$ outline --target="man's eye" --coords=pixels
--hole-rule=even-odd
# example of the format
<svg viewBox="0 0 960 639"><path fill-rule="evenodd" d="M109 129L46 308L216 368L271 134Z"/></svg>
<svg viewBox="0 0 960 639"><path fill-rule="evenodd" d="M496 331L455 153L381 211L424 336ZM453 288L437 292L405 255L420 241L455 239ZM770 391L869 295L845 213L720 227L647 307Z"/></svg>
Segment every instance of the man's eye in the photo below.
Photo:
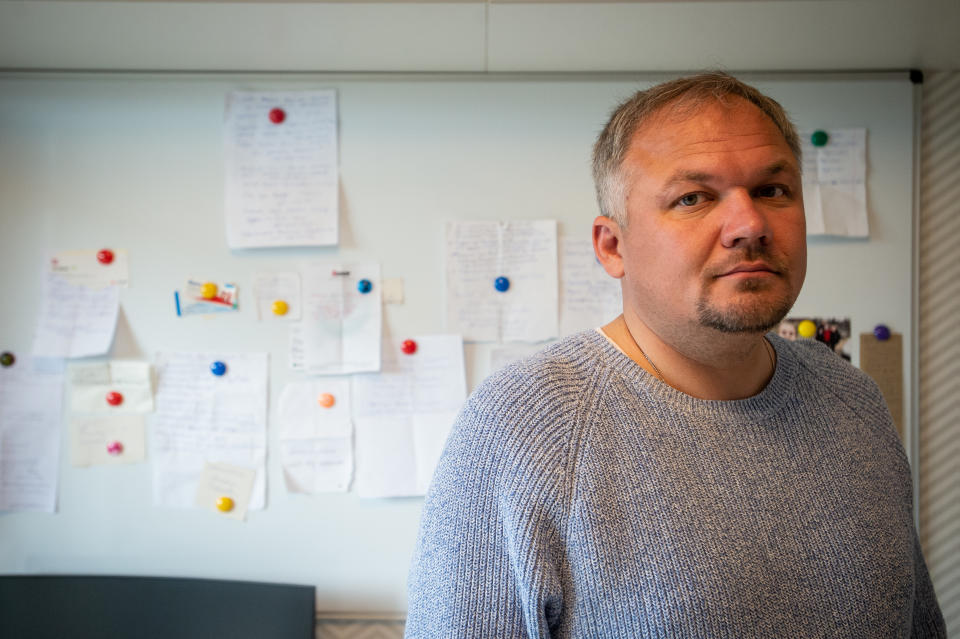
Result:
<svg viewBox="0 0 960 639"><path fill-rule="evenodd" d="M677 204L682 206L689 207L694 206L703 202L705 196L701 193L692 193L684 195L677 200Z"/></svg>
<svg viewBox="0 0 960 639"><path fill-rule="evenodd" d="M765 198L777 198L784 197L787 193L786 189L779 185L767 185L757 189L757 196Z"/></svg>

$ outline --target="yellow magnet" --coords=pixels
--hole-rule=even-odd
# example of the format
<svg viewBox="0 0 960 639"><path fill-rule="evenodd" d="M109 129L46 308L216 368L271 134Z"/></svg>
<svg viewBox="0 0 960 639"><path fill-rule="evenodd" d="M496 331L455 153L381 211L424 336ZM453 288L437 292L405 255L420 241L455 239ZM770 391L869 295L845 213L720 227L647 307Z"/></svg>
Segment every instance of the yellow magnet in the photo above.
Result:
<svg viewBox="0 0 960 639"><path fill-rule="evenodd" d="M288 312L289 308L288 304L282 300L275 300L272 305L272 312L276 315L280 316L284 315Z"/></svg>
<svg viewBox="0 0 960 639"><path fill-rule="evenodd" d="M335 398L332 394L328 393L323 393L318 396L318 401L319 405L325 408L330 408L334 406L335 402Z"/></svg>
<svg viewBox="0 0 960 639"><path fill-rule="evenodd" d="M813 338L816 334L817 328L815 323L810 320L802 320L797 327L797 332L801 338Z"/></svg>
<svg viewBox="0 0 960 639"><path fill-rule="evenodd" d="M205 282L201 287L201 296L205 299L212 299L216 297L218 289L216 284L212 282Z"/></svg>
<svg viewBox="0 0 960 639"><path fill-rule="evenodd" d="M217 499L216 504L217 509L222 512L229 512L233 510L234 506L234 500L227 496L222 496Z"/></svg>

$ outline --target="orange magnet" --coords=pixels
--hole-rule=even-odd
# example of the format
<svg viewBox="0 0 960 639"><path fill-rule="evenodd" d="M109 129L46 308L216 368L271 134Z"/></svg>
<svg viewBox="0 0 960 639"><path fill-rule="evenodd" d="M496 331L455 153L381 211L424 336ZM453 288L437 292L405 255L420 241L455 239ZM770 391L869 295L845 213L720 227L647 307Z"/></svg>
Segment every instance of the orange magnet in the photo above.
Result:
<svg viewBox="0 0 960 639"><path fill-rule="evenodd" d="M323 393L318 396L318 404L322 407L327 408L332 408L335 404L335 398L333 394L327 393Z"/></svg>

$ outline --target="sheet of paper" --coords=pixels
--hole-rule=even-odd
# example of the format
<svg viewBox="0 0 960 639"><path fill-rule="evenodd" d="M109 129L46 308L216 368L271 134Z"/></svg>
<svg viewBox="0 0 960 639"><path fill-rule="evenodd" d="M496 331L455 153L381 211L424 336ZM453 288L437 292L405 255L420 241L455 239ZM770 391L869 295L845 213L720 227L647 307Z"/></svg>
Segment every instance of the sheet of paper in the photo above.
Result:
<svg viewBox="0 0 960 639"><path fill-rule="evenodd" d="M70 435L71 465L78 467L85 467L101 465L121 465L141 462L145 460L145 418L141 415L102 415L97 416L73 417L70 422Z"/></svg>
<svg viewBox="0 0 960 639"><path fill-rule="evenodd" d="M301 313L300 276L298 272L284 272L282 273L261 273L256 276L253 287L257 307L259 320L283 320L290 321L299 320ZM275 312L278 302L282 302L281 313Z"/></svg>
<svg viewBox="0 0 960 639"><path fill-rule="evenodd" d="M489 365L488 369L491 373L500 369L507 365L534 354L545 347L552 342L541 344L510 344L502 345L492 348L489 353Z"/></svg>
<svg viewBox="0 0 960 639"><path fill-rule="evenodd" d="M128 251L120 249L110 249L111 258L109 262L100 261L97 254L102 251L94 250L79 250L63 251L56 254L51 258L49 271L62 277L72 284L98 289L108 286L116 286L125 287L129 285L129 265Z"/></svg>
<svg viewBox="0 0 960 639"><path fill-rule="evenodd" d="M197 488L194 500L194 506L214 511L218 516L241 521L245 519L249 505L257 471L251 468L223 463L215 463L207 462L204 466ZM218 506L219 500L226 497L232 500L232 507L228 510L221 510Z"/></svg>
<svg viewBox="0 0 960 639"><path fill-rule="evenodd" d="M206 462L221 462L254 469L256 474L250 508L259 509L265 505L265 475L268 360L266 353L222 353L166 352L158 355L156 367L157 377L156 409L150 420L150 447L153 471L154 503L162 506L188 508L193 506L198 482ZM223 362L225 373L219 377L211 372L213 362Z"/></svg>
<svg viewBox="0 0 960 639"><path fill-rule="evenodd" d="M353 380L353 411L356 430L356 486L360 497L392 497L424 494L451 426L466 397L466 388L462 339L457 335L430 335L384 341L383 370L378 374L354 375ZM416 344L415 353L407 354L402 351L402 342L411 338Z"/></svg>
<svg viewBox="0 0 960 639"><path fill-rule="evenodd" d="M40 313L34 338L33 351L34 356L52 358L93 356L105 354L112 345L119 309L119 288L112 286L96 289L81 285L75 285L55 273L46 273L42 294Z"/></svg>
<svg viewBox="0 0 960 639"><path fill-rule="evenodd" d="M809 235L831 235L865 237L869 235L866 195L866 129L824 129L829 137L826 145L817 147L810 142L813 131L799 131L803 146L803 195Z"/></svg>
<svg viewBox="0 0 960 639"><path fill-rule="evenodd" d="M562 237L560 243L560 333L565 336L584 330L592 329L607 324L622 313L622 298L620 280L609 276L596 259L592 243L589 237L580 238Z"/></svg>
<svg viewBox="0 0 960 639"><path fill-rule="evenodd" d="M74 363L69 368L70 391L70 408L72 412L121 414L126 413L150 413L154 408L151 373L151 367L148 362L117 360L106 362L84 363ZM108 403L107 398L109 393L120 393L121 402L115 405Z"/></svg>
<svg viewBox="0 0 960 639"><path fill-rule="evenodd" d="M304 493L343 492L349 489L353 471L353 425L351 415L350 379L340 377L325 377L319 379L288 384L281 393L277 418L279 430L280 460L288 491Z"/></svg>
<svg viewBox="0 0 960 639"><path fill-rule="evenodd" d="M380 353L382 334L382 309L379 264L374 262L323 262L307 265L302 272L302 284L303 318L297 330L303 355L303 370L310 375L333 375L380 370ZM360 282L369 282L369 292L362 292ZM295 357L291 351L291 362Z"/></svg>
<svg viewBox="0 0 960 639"><path fill-rule="evenodd" d="M30 511L55 512L56 506L60 443L63 382L63 369L61 360L43 360L20 357L13 366L0 368L0 511Z"/></svg>
<svg viewBox="0 0 960 639"><path fill-rule="evenodd" d="M445 253L447 329L462 334L465 341L491 341L495 342L540 341L555 338L558 334L557 228L555 220L501 222L493 221L451 222L447 224ZM495 282L499 277L506 277L510 285L503 291L496 289Z"/></svg>
<svg viewBox="0 0 960 639"><path fill-rule="evenodd" d="M225 113L225 198L228 245L232 248L335 245L338 241L338 157L336 92L332 90L281 92L232 92L227 95Z"/></svg>

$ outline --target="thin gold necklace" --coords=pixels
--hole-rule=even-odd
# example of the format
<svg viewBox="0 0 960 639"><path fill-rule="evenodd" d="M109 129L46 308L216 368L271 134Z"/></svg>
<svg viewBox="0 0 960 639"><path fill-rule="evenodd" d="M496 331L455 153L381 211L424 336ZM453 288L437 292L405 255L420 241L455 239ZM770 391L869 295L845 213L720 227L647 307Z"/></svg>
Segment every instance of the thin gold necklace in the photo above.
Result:
<svg viewBox="0 0 960 639"><path fill-rule="evenodd" d="M628 327L626 327L632 341L641 354L654 370L657 376L662 383L667 384L663 375L660 370L639 344ZM775 371L775 360L773 352L773 348L765 338L763 338L764 349L770 363L771 369L771 376Z"/></svg>

